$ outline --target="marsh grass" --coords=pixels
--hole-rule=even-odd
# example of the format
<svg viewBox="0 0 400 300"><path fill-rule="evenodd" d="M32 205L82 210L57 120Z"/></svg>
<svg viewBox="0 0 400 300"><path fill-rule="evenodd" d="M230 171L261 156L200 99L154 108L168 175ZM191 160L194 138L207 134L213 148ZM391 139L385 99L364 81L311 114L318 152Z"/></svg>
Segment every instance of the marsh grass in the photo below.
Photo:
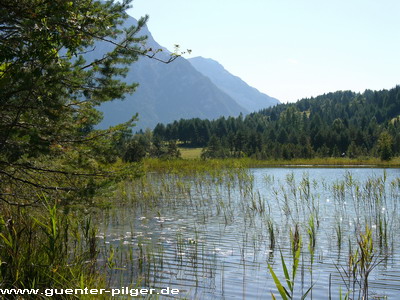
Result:
<svg viewBox="0 0 400 300"><path fill-rule="evenodd" d="M191 148L179 147L179 150L183 159L199 159L201 158L202 148Z"/></svg>
<svg viewBox="0 0 400 300"><path fill-rule="evenodd" d="M390 233L398 222L398 214L391 213L398 204L398 195L399 185L398 181L388 182L386 176L365 178L362 182L355 179L351 172L345 173L343 177L330 185L325 182L312 181L307 171L300 177L295 177L293 173L288 174L283 182L277 182L273 177L265 177L264 181L271 193L267 196L256 189L254 176L240 164L233 167L218 161L207 166L202 163L190 165L177 160L176 165L183 166L183 171L179 172L173 162L163 162L158 166L153 166L154 172L148 173L146 177L129 183L124 192L125 202L134 205L135 209L144 212L153 212L162 217L164 208L186 211L202 221L198 225L207 229L207 224L218 219L222 227L233 226L237 221L244 225L243 232L237 232L239 258L242 265L248 264L247 257L252 256L253 262L258 262L263 239L268 240L270 267L270 273L275 272L274 283L280 274L275 270L277 263L273 264L277 246L283 250L280 261L285 281L284 293L289 300L294 296L294 286L300 263L299 253L301 253L302 269L307 262L309 276L302 274L302 281L307 277L309 284L301 295L313 296L313 290L318 281L314 277L314 272L323 260L318 251L319 240L322 238L318 231L335 231L336 241L334 245L339 253L347 248L349 252L349 257L345 265L340 261L336 264L344 289L342 298L361 299L367 295L368 279L373 270L390 251L391 244ZM159 260L151 258L132 260L132 268L148 269L146 274L138 274L138 278L150 285L157 281L155 273L164 272L171 254L175 262L174 268L193 274L197 286L205 274L213 276L227 268L218 266L218 262L210 260L211 255L206 235L199 236L196 228L196 238L188 238L183 231L179 231L173 240L176 246L173 250L162 247L158 248L153 245L140 246ZM329 193L332 200L329 204L331 208L329 218L323 217L321 195L317 192L321 187ZM373 255L378 259L363 265L355 263L360 260L362 249L369 249L370 241L374 246ZM302 247L299 236L307 236L307 247ZM369 228L367 235L356 234L362 227ZM292 253L288 261L285 257L288 242ZM372 253L368 250L364 254L365 262L369 261L366 257ZM337 293L342 289L340 284L334 287ZM144 257L144 250L139 251L139 257ZM293 262L289 273L288 262ZM359 245L355 253L353 245ZM349 240L347 247L343 241ZM145 265L143 261L153 261ZM290 238L284 239L287 232ZM376 253L376 249L380 249L380 253Z"/></svg>
<svg viewBox="0 0 400 300"><path fill-rule="evenodd" d="M268 268L271 275L278 291L281 296L283 300L294 299L295 283L296 276L299 266L300 259L302 247L302 240L298 225L297 223L294 228L290 232L290 241L291 247L290 249L292 265L289 273L289 269L282 253L280 250L281 263L286 283L286 287L279 279L275 273L271 265L268 263ZM302 294L300 299L305 299L312 289L313 283L304 294ZM272 299L276 299L276 296L271 292Z"/></svg>
<svg viewBox="0 0 400 300"><path fill-rule="evenodd" d="M285 160L281 159L271 160L261 160L250 158L235 158L200 160L201 148L180 148L183 159L180 161L185 161L190 164L206 164L210 163L215 165L217 161L219 165L232 165L234 162L248 168L283 166L303 167L307 166L316 167L320 166L325 167L338 167L342 166L351 167L351 166L358 167L400 167L400 157L393 158L389 161L383 161L379 158L371 157L361 157L352 159L350 158L322 158L300 159L295 159ZM146 159L143 164L154 167L156 159Z"/></svg>
<svg viewBox="0 0 400 300"><path fill-rule="evenodd" d="M40 199L41 206L24 208L2 206L0 221L0 276L1 288L33 288L37 289L56 288L84 288L88 286L92 288L105 287L105 276L98 272L97 264L98 252L96 235L97 229L92 222L91 217L76 211L70 211L66 208L59 208L56 202L52 202L47 199Z"/></svg>
<svg viewBox="0 0 400 300"><path fill-rule="evenodd" d="M395 233L399 226L400 179L389 181L386 174L356 180L351 171L333 183L311 180L308 171L297 177L291 171L280 181L270 174L257 183L253 173L247 167L259 162L245 159L235 160L157 160L149 159L144 161L145 176L120 183L113 198L100 199L93 205L60 206L58 201L42 198L38 207L22 208L1 206L0 229L0 277L2 288L93 288L129 286L138 287L154 287L169 278L181 282L184 273L189 279L193 289L204 289L206 283L212 285L220 275L224 287L232 264L220 263L227 255L240 258L236 265L243 269L244 279L249 266L258 264L277 278L284 278L280 283L288 300L299 290L298 274L307 268L309 272L301 276L307 287L299 294L313 297L314 289L319 282L314 274L325 261L319 247L326 242L326 232L330 232L334 237L329 245L337 253L348 253L346 261L338 259L335 276L341 280L332 287L337 292L343 288L343 298L360 299L370 296L371 275L379 264L395 252ZM321 194L321 188L329 195L329 204ZM234 242L228 246L224 245L226 235ZM161 236L166 230L171 234ZM179 223L182 218L187 223Z"/></svg>

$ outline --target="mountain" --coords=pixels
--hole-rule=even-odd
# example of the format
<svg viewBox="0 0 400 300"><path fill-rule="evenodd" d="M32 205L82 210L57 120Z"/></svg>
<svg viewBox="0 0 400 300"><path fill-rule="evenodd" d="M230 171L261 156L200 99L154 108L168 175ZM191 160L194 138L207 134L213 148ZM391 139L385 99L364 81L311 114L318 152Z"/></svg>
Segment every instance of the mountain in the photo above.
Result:
<svg viewBox="0 0 400 300"><path fill-rule="evenodd" d="M208 78L199 72L185 59L181 57L168 64L142 56L138 61L131 65L125 80L129 82L136 82L140 85L132 95L127 95L123 101L116 100L102 104L98 109L104 113L104 118L98 127L105 128L129 120L134 114L139 113L139 121L135 129L153 128L158 123L166 123L183 118L200 118L213 119L223 116L237 116L241 113L249 113L248 109L240 105L231 97L220 89ZM163 59L167 60L170 53L154 40L146 26L139 34L148 36L146 46L155 49L163 49L163 52L158 54ZM86 59L99 58L99 54L111 49L109 44L103 43L97 43L94 53L88 53ZM137 24L136 20L130 17L124 25L129 26Z"/></svg>
<svg viewBox="0 0 400 300"><path fill-rule="evenodd" d="M220 64L214 60L201 57L189 58L189 62L201 73L209 78L217 87L230 96L240 105L252 112L260 110L280 103L278 100L260 92L256 89L250 86L240 78L231 74Z"/></svg>

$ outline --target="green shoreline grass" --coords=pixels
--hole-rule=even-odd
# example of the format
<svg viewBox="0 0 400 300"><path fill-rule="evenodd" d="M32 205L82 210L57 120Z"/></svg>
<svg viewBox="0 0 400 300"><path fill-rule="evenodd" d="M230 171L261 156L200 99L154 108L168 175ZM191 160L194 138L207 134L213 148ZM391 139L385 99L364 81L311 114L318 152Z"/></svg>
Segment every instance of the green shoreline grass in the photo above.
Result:
<svg viewBox="0 0 400 300"><path fill-rule="evenodd" d="M280 167L284 166L297 167L295 166L302 167L371 167L387 167L396 168L400 167L400 158L396 158L389 161L383 161L378 158L359 158L355 159L345 158L314 158L310 159L303 159L281 160L261 160L249 159L248 165L251 167L273 167L275 166Z"/></svg>
<svg viewBox="0 0 400 300"><path fill-rule="evenodd" d="M362 157L358 158L326 158L298 159L285 160L281 159L277 160L260 160L249 158L238 158L222 159L206 160L213 165L219 165L228 166L240 164L244 167L282 167L286 166L297 167L295 166L304 167L371 167L383 167L396 168L400 167L400 157L396 157L389 161L383 161L379 158L373 157ZM190 160L192 164L203 164L203 162L200 158L202 148L188 148L180 147L181 156L183 160ZM233 165L232 161L236 162ZM200 162L193 162L195 161L202 161Z"/></svg>
<svg viewBox="0 0 400 300"><path fill-rule="evenodd" d="M248 158L211 159L207 160L203 160L198 158L167 160L154 159L150 158L144 160L144 167L145 171L152 171L176 173L185 172L191 172L195 171L200 172L216 170L223 168L259 168L282 167L309 167L315 168L342 167L357 168L361 167L372 168L400 168L400 156L389 161L383 161L378 158L360 158L356 159L344 158L323 158L303 159L281 160L259 160Z"/></svg>

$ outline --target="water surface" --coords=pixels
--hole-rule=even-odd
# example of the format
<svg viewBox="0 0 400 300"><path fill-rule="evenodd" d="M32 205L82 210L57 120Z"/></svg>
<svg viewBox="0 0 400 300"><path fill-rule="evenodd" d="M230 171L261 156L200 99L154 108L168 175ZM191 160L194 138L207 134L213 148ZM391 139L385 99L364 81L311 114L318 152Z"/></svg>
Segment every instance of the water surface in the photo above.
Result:
<svg viewBox="0 0 400 300"><path fill-rule="evenodd" d="M121 196L126 198L117 206L104 215L99 237L104 240L102 251L105 260L111 257L110 283L117 287L124 285L162 288L167 286L180 289L180 297L191 299L271 299L271 293L279 295L268 268L269 263L281 281L285 283L280 256L281 250L290 269L291 264L289 232L298 224L302 239L302 255L295 282L295 298L299 298L313 284L312 294L308 299L328 299L330 292L333 299L339 299L339 289L345 292L349 286L356 300L358 295L358 283L346 278L346 273L349 255L357 249L357 240L368 224L373 233L375 261L380 262L369 277L370 296L394 298L400 293L399 274L400 252L399 225L400 169L336 168L263 168L246 170L238 175L228 173L216 178L212 176L186 176L147 174L148 178L140 183L132 183ZM309 231L311 218L315 223L315 247L311 256Z"/></svg>

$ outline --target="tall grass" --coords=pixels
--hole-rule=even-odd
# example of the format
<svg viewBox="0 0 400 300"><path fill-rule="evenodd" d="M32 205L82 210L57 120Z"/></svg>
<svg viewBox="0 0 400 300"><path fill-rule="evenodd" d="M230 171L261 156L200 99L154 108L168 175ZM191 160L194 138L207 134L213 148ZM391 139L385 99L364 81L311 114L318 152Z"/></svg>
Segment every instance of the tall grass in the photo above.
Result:
<svg viewBox="0 0 400 300"><path fill-rule="evenodd" d="M133 285L153 288L168 277L189 276L195 290L206 280L213 281L220 275L225 283L232 264L221 264L217 251L231 251L231 256L241 258L235 265L247 272L248 264L259 264L260 269L269 270L275 284L279 281L278 296L289 299L305 295L312 298L319 279L315 272L326 261L320 247L330 233L333 238L328 243L329 250L340 253L350 253L345 261L339 257L337 262L338 270L333 276L340 276L340 284L335 284L336 293L342 285L347 296L356 299L370 294L370 275L379 262L393 251L393 232L400 224L397 211L400 194L400 180L389 182L384 175L357 181L349 172L332 184L312 180L308 172L296 176L291 172L280 181L269 175L257 183L252 172L247 169L252 160L178 160L168 161L148 159L144 161L145 176L120 183L114 197L102 199L101 206L96 208L59 206L56 201L41 199L42 206L27 208L3 206L0 221L0 281L3 287L75 288ZM230 249L220 249L226 234L234 241ZM330 203L325 203L321 190L328 195ZM365 264L357 263L363 256ZM187 222L181 224L178 216ZM306 288L300 292L300 282L302 290L305 281ZM208 236L210 230L217 230Z"/></svg>
<svg viewBox="0 0 400 300"><path fill-rule="evenodd" d="M265 240L271 269L275 274L277 279L280 275L274 264L274 254L278 249L282 249L281 270L287 269L289 277L283 272L286 298L294 297L294 285L299 269L300 260L292 255L287 258L288 249L292 249L295 235L307 237L307 247L301 246L302 272L302 281L304 281L304 269L308 268L309 285L301 294L313 297L315 284L321 284L315 274L324 259L320 246L322 243L326 248L326 236L332 234L332 239L328 238L328 247L338 255L336 279L340 270L343 276L342 283L346 288L344 297L361 298L366 287L360 287L360 282L366 283L359 273L354 273L354 262L360 259L361 249L357 253L352 251L361 239L360 228L370 228L371 234L367 237L380 252L373 255L381 258L391 251L391 238L390 234L398 223L398 214L393 214L398 203L400 185L396 181L388 183L385 175L356 180L350 171L333 183L310 179L310 174L306 172L299 176L290 173L280 182L269 176L262 181L269 193L257 190L253 174L242 165L240 159L230 166L230 160L198 161L155 161L147 160L146 164L149 171L145 177L124 184L115 203L120 219L122 211L129 215L128 207L140 212L135 216L148 214L160 218L168 211L185 212L192 217L194 222L203 229L202 237L193 238L183 231L176 231L170 240L174 246L173 250L161 242L162 248L153 242L130 240L132 246L112 245L121 248L121 254L124 247L133 247L138 253L131 258L114 259L113 269L143 270L136 274L137 281L151 284L157 281L156 272L165 272L165 266L170 264L171 254L176 264L172 267L194 275L196 282L205 274L213 276L222 270L208 258L216 256L209 253L207 235L208 226L218 220L220 228L219 239L223 239L224 228L240 224L236 237L241 266L248 264L247 257L252 256L254 262L259 261L258 256ZM366 267L363 274L368 283L369 275L373 270ZM345 263L340 257L347 249L350 254ZM289 228L296 228L289 239L285 238ZM340 284L335 283L336 293L340 292ZM294 262L295 270L289 268L289 262ZM322 198L321 191L327 194L328 199ZM218 238L213 237L212 243L218 243ZM349 246L344 242L349 239ZM314 287L308 291L309 286Z"/></svg>
<svg viewBox="0 0 400 300"><path fill-rule="evenodd" d="M93 224L90 217L78 212L58 207L56 202L53 203L46 199L41 199L42 206L21 208L21 207L1 206L0 229L0 288L33 288L37 289L56 288L89 288L104 287L105 277L98 272L97 265L98 252L96 238L97 229Z"/></svg>
<svg viewBox="0 0 400 300"><path fill-rule="evenodd" d="M287 166L296 167L335 167L333 168L342 167L379 167L396 168L400 167L400 156L389 161L383 161L378 158L371 157L350 159L351 158L317 158L307 159L275 160L260 160L252 158L238 158L216 159L202 160L200 157L190 156L190 158L185 159L167 160L163 160L151 158L147 158L142 162L147 170L171 170L171 167L177 171L191 169L195 168L202 169L210 167L226 167L239 166L248 168L277 167Z"/></svg>

